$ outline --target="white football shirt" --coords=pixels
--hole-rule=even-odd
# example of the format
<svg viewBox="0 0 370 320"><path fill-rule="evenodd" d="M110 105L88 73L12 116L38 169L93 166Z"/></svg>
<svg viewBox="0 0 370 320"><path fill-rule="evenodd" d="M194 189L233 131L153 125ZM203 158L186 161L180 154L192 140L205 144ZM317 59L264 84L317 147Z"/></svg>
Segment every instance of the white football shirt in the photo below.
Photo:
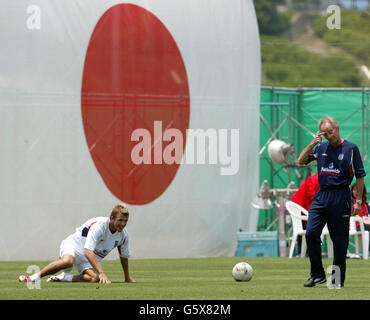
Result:
<svg viewBox="0 0 370 320"><path fill-rule="evenodd" d="M109 228L110 218L104 217L97 217L88 220L81 226L76 229L75 233L70 236L65 240L72 241L76 252L80 255L84 255L84 249L89 249L95 253L98 261L100 261L105 257L117 246L120 257L129 258L131 255L129 244L129 235L125 227L121 232L112 233Z"/></svg>

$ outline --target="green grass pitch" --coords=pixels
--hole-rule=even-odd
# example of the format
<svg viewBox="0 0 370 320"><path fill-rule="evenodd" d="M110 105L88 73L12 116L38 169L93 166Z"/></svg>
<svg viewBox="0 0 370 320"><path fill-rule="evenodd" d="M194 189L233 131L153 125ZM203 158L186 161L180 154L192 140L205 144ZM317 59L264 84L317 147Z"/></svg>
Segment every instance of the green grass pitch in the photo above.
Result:
<svg viewBox="0 0 370 320"><path fill-rule="evenodd" d="M325 284L319 285L313 288L304 288L303 284L309 275L309 259L293 258L294 259L271 257L252 258L246 257L219 257L215 258L159 259L130 259L131 274L138 283L124 283L120 262L112 260L103 261L103 267L112 284L68 283L46 283L46 277L41 280L40 289L28 289L26 284L18 282L18 275L25 274L28 265L36 265L42 268L49 261L32 261L0 262L0 300L87 300L106 300L231 300L357 300L370 298L370 261L348 259L345 288L329 290ZM254 276L250 282L235 282L230 274L235 263L242 261L250 263L254 269ZM322 259L326 269L333 261L328 259Z"/></svg>

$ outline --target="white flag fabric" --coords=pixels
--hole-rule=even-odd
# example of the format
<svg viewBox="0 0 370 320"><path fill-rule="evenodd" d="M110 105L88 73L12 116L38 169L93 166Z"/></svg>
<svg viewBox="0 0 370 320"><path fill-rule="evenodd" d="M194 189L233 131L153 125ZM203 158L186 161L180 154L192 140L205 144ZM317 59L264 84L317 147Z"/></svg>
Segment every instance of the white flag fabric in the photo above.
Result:
<svg viewBox="0 0 370 320"><path fill-rule="evenodd" d="M116 204L125 203L130 211L129 230L132 258L192 257L233 255L236 248L236 234L239 228L255 231L258 215L250 204L258 189L259 177L259 157L260 48L258 28L252 0L160 0L114 1L86 0L64 1L36 0L3 0L0 12L0 125L1 173L0 185L1 225L0 249L2 260L54 259L58 255L60 242L89 218L108 215Z"/></svg>

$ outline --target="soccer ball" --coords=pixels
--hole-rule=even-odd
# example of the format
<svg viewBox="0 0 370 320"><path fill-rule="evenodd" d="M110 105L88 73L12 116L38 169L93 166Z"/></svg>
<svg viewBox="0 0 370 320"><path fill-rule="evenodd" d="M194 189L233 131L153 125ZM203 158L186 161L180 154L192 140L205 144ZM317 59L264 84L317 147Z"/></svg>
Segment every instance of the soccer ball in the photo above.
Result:
<svg viewBox="0 0 370 320"><path fill-rule="evenodd" d="M233 278L237 281L250 281L253 276L253 269L248 263L244 262L239 262L233 267L232 274Z"/></svg>

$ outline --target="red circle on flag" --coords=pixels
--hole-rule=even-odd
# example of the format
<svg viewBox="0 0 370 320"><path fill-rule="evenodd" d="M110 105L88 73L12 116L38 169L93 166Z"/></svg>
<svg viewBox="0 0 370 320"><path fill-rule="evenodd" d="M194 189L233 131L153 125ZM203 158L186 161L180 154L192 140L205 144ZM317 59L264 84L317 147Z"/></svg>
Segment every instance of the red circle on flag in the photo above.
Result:
<svg viewBox="0 0 370 320"><path fill-rule="evenodd" d="M106 186L118 199L129 204L146 204L158 198L172 182L180 165L177 161L169 165L158 157L159 146L162 153L171 142L163 140L154 129L155 123L161 125L162 133L167 129L177 129L182 135L182 151L186 147L186 130L189 126L190 108L188 79L184 63L179 48L168 30L156 16L144 8L131 4L118 4L107 10L98 21L89 42L84 65L81 94L81 108L83 125L87 143L93 161ZM144 141L144 136L133 141L132 134L144 131L150 135L150 150L142 150L141 155L150 153L151 162L138 164L132 160L133 149Z"/></svg>

